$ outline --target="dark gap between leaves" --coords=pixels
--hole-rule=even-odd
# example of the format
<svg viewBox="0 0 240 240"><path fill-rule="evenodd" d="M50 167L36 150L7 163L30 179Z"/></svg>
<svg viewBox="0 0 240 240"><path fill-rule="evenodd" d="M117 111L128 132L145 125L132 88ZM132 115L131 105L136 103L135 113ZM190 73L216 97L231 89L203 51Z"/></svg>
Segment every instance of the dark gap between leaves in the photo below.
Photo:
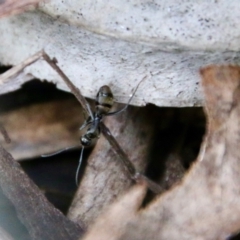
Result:
<svg viewBox="0 0 240 240"><path fill-rule="evenodd" d="M178 181L180 180L186 170L190 167L192 162L196 159L205 129L205 117L201 108L160 108L152 105L148 105L152 112L152 121L155 127L154 141L149 154L149 164L146 173L147 176L159 183L167 190ZM58 208L63 212L66 213L76 189L74 178L77 165L79 158L80 150L68 151L53 157L45 158L37 158L21 162L22 167L33 180L44 192L49 200ZM2 113L8 111L24 106L41 102L46 102L54 100L73 97L72 94L61 91L56 89L54 84L34 80L25 84L17 91L0 96L0 108ZM85 159L80 174L82 176L87 157L87 150L84 154ZM150 193L145 200L145 205L153 197ZM172 169L178 173L171 172Z"/></svg>

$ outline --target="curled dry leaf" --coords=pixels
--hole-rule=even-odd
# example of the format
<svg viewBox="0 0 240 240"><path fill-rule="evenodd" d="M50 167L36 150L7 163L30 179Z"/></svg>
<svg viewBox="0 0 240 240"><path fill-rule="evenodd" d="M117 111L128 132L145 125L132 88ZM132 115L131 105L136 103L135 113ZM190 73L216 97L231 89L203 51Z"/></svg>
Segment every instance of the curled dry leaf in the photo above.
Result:
<svg viewBox="0 0 240 240"><path fill-rule="evenodd" d="M239 151L240 133L240 67L236 66L217 66L214 65L201 69L202 80L202 84L205 96L205 109L208 120L208 129L197 161L183 180L182 183L160 196L146 208L132 215L125 229L121 229L122 233L115 236L111 236L111 239L127 239L131 240L156 239L210 239L225 239L240 230L240 155ZM110 222L109 217L112 216L112 221L119 220L118 225L121 226L123 217L118 219L116 215L111 215L115 212L114 208L105 219ZM100 239L102 237L88 233L95 237L86 239ZM99 223L104 222L104 218L99 218ZM110 229L105 228L109 233ZM108 234L100 232L106 236ZM130 195L134 196L133 191ZM129 214L126 214L126 220Z"/></svg>

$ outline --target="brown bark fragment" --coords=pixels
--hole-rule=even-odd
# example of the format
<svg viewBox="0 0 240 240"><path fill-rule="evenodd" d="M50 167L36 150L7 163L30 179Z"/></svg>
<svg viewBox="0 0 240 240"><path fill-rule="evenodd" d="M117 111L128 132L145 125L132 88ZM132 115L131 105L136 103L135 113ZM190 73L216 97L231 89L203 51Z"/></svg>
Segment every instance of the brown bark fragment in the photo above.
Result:
<svg viewBox="0 0 240 240"><path fill-rule="evenodd" d="M27 228L32 239L77 239L83 232L82 228L69 220L58 210L51 205L37 187L27 176L22 170L19 165L5 149L0 146L0 185L4 193L13 204L15 207L19 217L22 222Z"/></svg>
<svg viewBox="0 0 240 240"><path fill-rule="evenodd" d="M91 228L95 231L90 231L88 235L83 239L86 240L96 239L101 240L112 239L113 235L116 238L120 237L124 228L126 227L126 224L132 219L126 219L126 215L130 216L135 217L135 212L139 209L145 195L146 191L146 186L142 185L136 185L130 191L109 207L104 212L101 217ZM115 221L112 221L114 217Z"/></svg>

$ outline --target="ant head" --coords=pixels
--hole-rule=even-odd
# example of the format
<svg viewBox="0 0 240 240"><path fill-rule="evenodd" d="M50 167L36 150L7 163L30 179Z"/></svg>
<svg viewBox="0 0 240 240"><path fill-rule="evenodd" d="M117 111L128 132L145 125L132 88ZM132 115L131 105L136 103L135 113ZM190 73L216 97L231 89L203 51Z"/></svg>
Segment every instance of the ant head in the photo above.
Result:
<svg viewBox="0 0 240 240"><path fill-rule="evenodd" d="M81 144L83 147L87 147L91 145L92 143L92 139L87 138L84 134L80 139Z"/></svg>
<svg viewBox="0 0 240 240"><path fill-rule="evenodd" d="M96 97L96 107L98 115L102 115L107 114L110 110L114 103L114 98L111 90L109 86L105 85L104 84L99 90Z"/></svg>

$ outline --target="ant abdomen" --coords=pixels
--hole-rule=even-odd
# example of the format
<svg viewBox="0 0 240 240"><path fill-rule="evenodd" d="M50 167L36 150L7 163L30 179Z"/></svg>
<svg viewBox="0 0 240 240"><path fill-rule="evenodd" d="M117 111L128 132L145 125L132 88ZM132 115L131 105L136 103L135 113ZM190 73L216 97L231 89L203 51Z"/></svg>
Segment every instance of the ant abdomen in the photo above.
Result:
<svg viewBox="0 0 240 240"><path fill-rule="evenodd" d="M114 98L111 90L109 86L105 85L104 84L99 90L96 97L96 111L98 115L104 115L108 113L112 107L114 103Z"/></svg>

